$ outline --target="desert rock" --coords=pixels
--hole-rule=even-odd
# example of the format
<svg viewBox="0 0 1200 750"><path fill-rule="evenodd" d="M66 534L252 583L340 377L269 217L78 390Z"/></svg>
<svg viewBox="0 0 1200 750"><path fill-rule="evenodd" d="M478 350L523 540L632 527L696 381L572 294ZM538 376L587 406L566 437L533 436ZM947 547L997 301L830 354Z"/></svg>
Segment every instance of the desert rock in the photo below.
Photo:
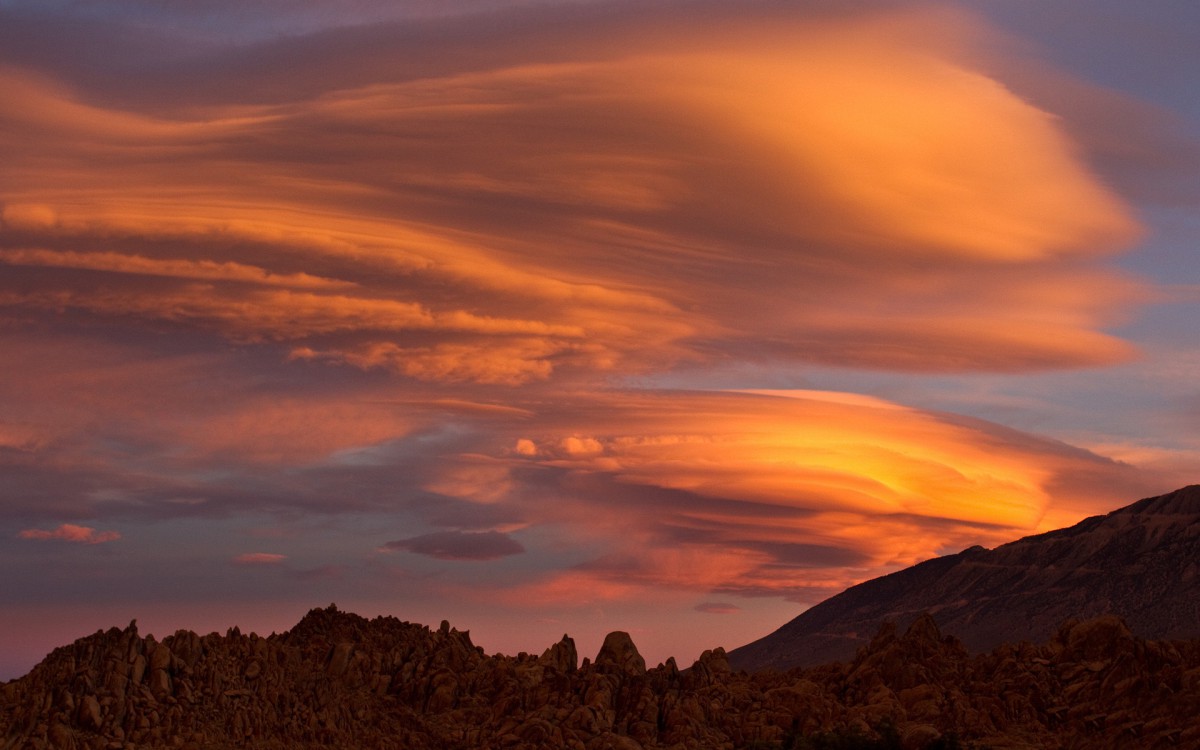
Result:
<svg viewBox="0 0 1200 750"><path fill-rule="evenodd" d="M577 664L573 641L566 637L540 655L487 655L448 624L436 630L386 617L369 620L331 608L311 610L290 632L263 638L231 629L226 635L179 632L158 642L130 628L105 630L54 651L26 677L0 686L0 749L172 748L282 750L286 748L387 748L421 750L448 748L619 749L782 748L829 733L893 739L907 750L920 750L954 741L965 747L1114 750L1200 747L1200 641L1149 641L1138 638L1117 618L1065 622L1045 644L1011 643L974 656L924 614L902 630L887 624L848 661L786 672L735 673L720 649L709 650L688 670L680 671L672 661L648 670L628 633L611 633L594 661Z"/></svg>

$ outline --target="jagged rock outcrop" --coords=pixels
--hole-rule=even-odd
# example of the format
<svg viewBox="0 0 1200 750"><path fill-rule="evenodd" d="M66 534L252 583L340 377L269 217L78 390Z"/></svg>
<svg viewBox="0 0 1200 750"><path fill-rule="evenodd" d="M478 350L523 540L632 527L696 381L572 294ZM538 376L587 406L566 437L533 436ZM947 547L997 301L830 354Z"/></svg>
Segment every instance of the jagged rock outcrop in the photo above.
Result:
<svg viewBox="0 0 1200 750"><path fill-rule="evenodd" d="M731 663L738 669L785 669L850 658L886 620L909 624L920 612L933 612L945 631L958 637L971 651L980 652L1016 640L1044 641L1053 635L1059 623L1070 617L1089 618L1107 614L1121 616L1140 637L1166 639L1200 637L1200 485L1194 485L1083 521L1071 527L1014 541L991 550L975 547L859 584L813 607L768 636L730 652Z"/></svg>
<svg viewBox="0 0 1200 750"><path fill-rule="evenodd" d="M835 732L894 738L907 750L936 747L954 737L965 747L1114 750L1200 746L1200 641L1157 642L1136 638L1118 617L1065 622L1045 645L1011 644L972 657L957 638L943 635L932 617L922 614L903 632L889 623L849 661L787 672L734 673L723 650L711 649L684 672L672 660L649 670L627 633L610 634L595 661L578 663L574 644L567 636L540 655L488 656L446 622L436 630L386 617L369 620L331 608L313 610L290 632L265 638L231 629L224 636L181 631L160 640L140 636L135 625L101 632L54 651L26 677L0 686L0 748L82 750L275 748L514 748L592 750L803 747L800 739Z"/></svg>
<svg viewBox="0 0 1200 750"><path fill-rule="evenodd" d="M641 656L628 633L621 631L617 631L608 634L605 639L595 661L596 668L630 676L643 675L646 671L645 659Z"/></svg>

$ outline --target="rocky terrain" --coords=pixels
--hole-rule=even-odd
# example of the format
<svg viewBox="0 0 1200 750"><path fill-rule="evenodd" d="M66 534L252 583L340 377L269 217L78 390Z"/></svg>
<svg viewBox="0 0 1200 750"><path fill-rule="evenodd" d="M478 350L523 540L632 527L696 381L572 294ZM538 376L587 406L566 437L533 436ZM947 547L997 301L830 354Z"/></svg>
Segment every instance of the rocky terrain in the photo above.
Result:
<svg viewBox="0 0 1200 750"><path fill-rule="evenodd" d="M976 547L859 584L809 609L767 637L730 652L731 664L748 670L805 666L851 657L886 620L906 624L923 612L931 612L945 631L959 638L974 653L1019 640L1046 641L1065 618L1116 614L1125 620L1135 634L1147 638L1200 638L1200 486L1194 485L1083 521L1072 527L1025 538L990 550Z"/></svg>
<svg viewBox="0 0 1200 750"><path fill-rule="evenodd" d="M919 616L903 634L887 625L848 662L786 672L732 673L723 650L712 650L683 672L672 661L649 670L626 633L610 634L594 661L580 659L567 636L540 655L488 656L445 622L437 631L388 617L369 620L331 608L313 610L290 632L265 638L232 631L202 636L184 630L161 640L140 636L135 626L100 632L54 651L25 677L0 686L0 747L7 749L122 750L137 748L393 748L674 749L937 748L1197 748L1200 740L1200 641L1143 641L1115 617L1066 622L1045 645L1014 644L972 657L957 639L943 636L930 616Z"/></svg>
<svg viewBox="0 0 1200 750"><path fill-rule="evenodd" d="M974 548L856 586L805 613L773 635L730 654L715 648L683 671L672 661L649 669L626 633L611 633L594 659L580 659L569 636L537 655L488 655L446 622L436 630L388 617L367 620L331 607L312 610L291 631L266 638L232 629L224 635L180 631L159 641L130 627L100 632L54 651L25 677L0 685L0 750L56 748L60 750L358 748L514 748L588 750L651 749L868 750L1200 748L1200 580L1200 487L1188 487L1061 530L990 549ZM777 667L753 672L731 670L740 666Z"/></svg>

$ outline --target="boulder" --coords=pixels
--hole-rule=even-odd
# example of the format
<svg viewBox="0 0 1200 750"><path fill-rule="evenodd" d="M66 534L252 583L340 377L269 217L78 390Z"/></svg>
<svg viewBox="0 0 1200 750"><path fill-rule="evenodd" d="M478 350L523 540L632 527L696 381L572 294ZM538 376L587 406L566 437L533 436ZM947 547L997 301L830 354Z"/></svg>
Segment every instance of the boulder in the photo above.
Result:
<svg viewBox="0 0 1200 750"><path fill-rule="evenodd" d="M646 673L646 667L645 660L640 654L628 633L623 631L614 631L607 635L596 658L595 664L596 668L603 672L613 672L626 675L641 675Z"/></svg>

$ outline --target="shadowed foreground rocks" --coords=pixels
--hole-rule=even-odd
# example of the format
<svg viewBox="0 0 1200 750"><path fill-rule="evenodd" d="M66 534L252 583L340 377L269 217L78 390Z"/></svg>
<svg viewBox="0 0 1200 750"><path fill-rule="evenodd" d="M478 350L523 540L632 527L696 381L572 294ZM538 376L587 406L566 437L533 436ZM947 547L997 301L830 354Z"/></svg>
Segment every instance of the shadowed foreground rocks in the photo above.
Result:
<svg viewBox="0 0 1200 750"><path fill-rule="evenodd" d="M1117 617L1065 623L1048 643L1007 645L972 657L956 639L942 636L932 618L922 615L902 635L888 625L850 661L783 673L733 673L721 648L708 652L682 673L672 661L649 670L626 633L610 634L594 661L580 664L573 642L567 636L540 655L488 656L445 622L437 631L388 617L369 620L331 608L313 610L290 632L265 638L232 630L224 636L181 631L160 641L139 635L135 626L97 633L53 652L27 676L0 686L0 747L61 749L204 748L567 748L578 750L661 748L966 748L1199 748L1200 728L1200 641L1156 642L1135 638Z"/></svg>

